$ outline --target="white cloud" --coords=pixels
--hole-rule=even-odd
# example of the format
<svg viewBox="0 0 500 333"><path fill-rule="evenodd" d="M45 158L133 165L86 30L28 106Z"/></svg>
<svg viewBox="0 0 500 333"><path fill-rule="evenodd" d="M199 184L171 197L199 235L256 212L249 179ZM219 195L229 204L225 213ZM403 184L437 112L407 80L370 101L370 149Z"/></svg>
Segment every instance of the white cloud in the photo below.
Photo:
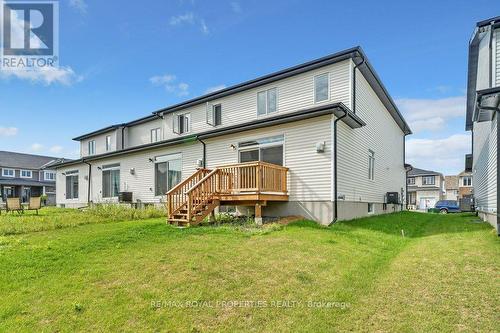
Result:
<svg viewBox="0 0 500 333"><path fill-rule="evenodd" d="M241 13L242 11L242 10L241 6L239 2L234 1L230 3L231 8L233 12L237 13Z"/></svg>
<svg viewBox="0 0 500 333"><path fill-rule="evenodd" d="M200 22L200 28L203 34L209 34L209 30L207 24L206 26L205 20L202 19Z"/></svg>
<svg viewBox="0 0 500 333"><path fill-rule="evenodd" d="M3 137L16 136L18 132L18 128L14 127L0 127L0 137Z"/></svg>
<svg viewBox="0 0 500 333"><path fill-rule="evenodd" d="M176 75L166 74L164 75L158 76L154 76L150 78L150 82L155 85L163 85L172 82L176 79Z"/></svg>
<svg viewBox="0 0 500 333"><path fill-rule="evenodd" d="M170 25L175 26L185 24L183 23L190 24L194 24L195 22L195 17L193 13L189 12L187 13L182 15L172 16L169 21Z"/></svg>
<svg viewBox="0 0 500 333"><path fill-rule="evenodd" d="M78 11L82 14L86 14L88 6L85 0L69 0L69 4L70 6Z"/></svg>
<svg viewBox="0 0 500 333"><path fill-rule="evenodd" d="M26 71L22 70L8 71L0 71L0 78L4 79L8 79L11 77L13 77L24 80L28 80L34 83L41 83L46 85L50 85L54 83L57 83L68 86L81 81L85 78L84 77L75 73L72 68L68 67L61 67L57 68L53 67L46 67L44 68L39 68L35 70Z"/></svg>
<svg viewBox="0 0 500 333"><path fill-rule="evenodd" d="M219 84L221 85L217 85L212 87L207 88L204 93L207 94L215 92L223 89L226 88L226 85L222 84Z"/></svg>
<svg viewBox="0 0 500 333"><path fill-rule="evenodd" d="M196 17L198 16L191 12L187 12L187 13L180 15L170 17L169 24L172 26L195 25L199 25L200 31L204 34L209 34L209 29L204 19L202 18Z"/></svg>
<svg viewBox="0 0 500 333"><path fill-rule="evenodd" d="M408 121L410 126L415 133L426 130L431 131L438 131L444 128L448 120L465 116L466 96L460 96L458 97L451 97L439 99L397 99L396 102Z"/></svg>
<svg viewBox="0 0 500 333"><path fill-rule="evenodd" d="M52 153L60 153L63 149L63 147L58 145L53 145L55 146L50 147L49 151Z"/></svg>
<svg viewBox="0 0 500 333"><path fill-rule="evenodd" d="M158 86L163 86L167 92L175 94L179 96L185 96L189 95L189 85L184 82L177 83L175 82L177 79L175 75L169 74L164 75L152 76L149 80L153 85Z"/></svg>
<svg viewBox="0 0 500 333"><path fill-rule="evenodd" d="M464 155L471 152L471 138L469 134L455 134L446 138L436 139L408 139L406 143L406 161L415 167L425 169L441 172L448 174L455 174L463 170L464 166Z"/></svg>
<svg viewBox="0 0 500 333"><path fill-rule="evenodd" d="M44 148L45 147L41 144L39 143L35 143L31 145L30 150L33 152L39 152L43 150Z"/></svg>

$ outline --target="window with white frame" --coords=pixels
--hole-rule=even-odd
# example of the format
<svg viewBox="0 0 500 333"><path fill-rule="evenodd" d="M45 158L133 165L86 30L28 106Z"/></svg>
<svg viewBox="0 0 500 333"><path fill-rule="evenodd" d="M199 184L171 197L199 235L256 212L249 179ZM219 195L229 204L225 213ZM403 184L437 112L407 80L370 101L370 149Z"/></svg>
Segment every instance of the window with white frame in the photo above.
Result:
<svg viewBox="0 0 500 333"><path fill-rule="evenodd" d="M120 164L111 164L102 166L102 194L103 198L117 197L120 190Z"/></svg>
<svg viewBox="0 0 500 333"><path fill-rule="evenodd" d="M329 73L323 73L325 74L321 74L314 77L314 99L315 103L321 102L329 100Z"/></svg>
<svg viewBox="0 0 500 333"><path fill-rule="evenodd" d="M107 136L106 137L106 151L110 151L111 149L111 136L109 135Z"/></svg>
<svg viewBox="0 0 500 333"><path fill-rule="evenodd" d="M374 176L375 170L374 172L375 166L375 160L374 151L370 150L369 149L368 160L368 179L373 180L374 180Z"/></svg>
<svg viewBox="0 0 500 333"><path fill-rule="evenodd" d="M408 185L414 185L415 183L415 177L408 177L407 182Z"/></svg>
<svg viewBox="0 0 500 333"><path fill-rule="evenodd" d="M257 161L261 161L278 165L284 165L284 135L277 135L279 136L268 137L250 141L242 142L238 143L239 155L239 159L240 163Z"/></svg>
<svg viewBox="0 0 500 333"><path fill-rule="evenodd" d="M151 130L151 143L157 142L161 140L161 130L160 128L156 128Z"/></svg>
<svg viewBox="0 0 500 333"><path fill-rule="evenodd" d="M7 177L15 177L15 170L13 169L8 169L4 168L3 170L2 168L2 176Z"/></svg>
<svg viewBox="0 0 500 333"><path fill-rule="evenodd" d="M190 131L190 123L191 115L188 113L184 114L179 114L173 117L173 132L177 134L182 134L191 132Z"/></svg>
<svg viewBox="0 0 500 333"><path fill-rule="evenodd" d="M277 88L273 88L258 92L257 97L257 114L260 115L270 114L277 111Z"/></svg>
<svg viewBox="0 0 500 333"><path fill-rule="evenodd" d="M21 178L32 178L32 171L30 170L21 170L20 174Z"/></svg>
<svg viewBox="0 0 500 333"><path fill-rule="evenodd" d="M422 185L435 185L435 176L423 176L422 179Z"/></svg>
<svg viewBox="0 0 500 333"><path fill-rule="evenodd" d="M181 181L182 177L182 156L179 152L179 154L174 154L159 156L155 158L155 196L160 196L164 195Z"/></svg>
<svg viewBox="0 0 500 333"><path fill-rule="evenodd" d="M96 151L96 144L95 140L92 140L88 142L88 155L95 155Z"/></svg>
<svg viewBox="0 0 500 333"><path fill-rule="evenodd" d="M56 178L56 173L53 171L45 171L44 174L44 180L49 180L54 181Z"/></svg>
<svg viewBox="0 0 500 333"><path fill-rule="evenodd" d="M211 125L212 126L218 126L222 124L222 105L220 104L213 105L209 103L207 103L206 112L207 124Z"/></svg>
<svg viewBox="0 0 500 333"><path fill-rule="evenodd" d="M464 176L462 179L462 185L465 187L472 186L472 177L468 176Z"/></svg>
<svg viewBox="0 0 500 333"><path fill-rule="evenodd" d="M66 177L66 199L77 199L79 195L79 186L78 171L69 171L65 173Z"/></svg>

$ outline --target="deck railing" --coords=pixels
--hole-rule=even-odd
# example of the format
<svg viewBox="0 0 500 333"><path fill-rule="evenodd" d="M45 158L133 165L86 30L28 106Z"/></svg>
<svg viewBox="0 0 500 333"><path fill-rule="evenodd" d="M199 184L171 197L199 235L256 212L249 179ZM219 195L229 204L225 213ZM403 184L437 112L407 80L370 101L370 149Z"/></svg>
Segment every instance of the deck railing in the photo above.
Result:
<svg viewBox="0 0 500 333"><path fill-rule="evenodd" d="M202 210L208 205L213 203L213 200L219 199L221 195L257 194L265 192L272 193L287 194L287 176L288 168L264 162L249 162L230 165L220 166L211 171L206 169L201 169L184 181L179 184L167 193L168 209L170 217L174 215L182 209L187 210L187 218L189 222L196 211Z"/></svg>
<svg viewBox="0 0 500 333"><path fill-rule="evenodd" d="M198 169L195 173L183 181L167 192L167 208L169 214L173 214L179 211L187 202L187 191L191 188L207 175L211 171L207 169Z"/></svg>

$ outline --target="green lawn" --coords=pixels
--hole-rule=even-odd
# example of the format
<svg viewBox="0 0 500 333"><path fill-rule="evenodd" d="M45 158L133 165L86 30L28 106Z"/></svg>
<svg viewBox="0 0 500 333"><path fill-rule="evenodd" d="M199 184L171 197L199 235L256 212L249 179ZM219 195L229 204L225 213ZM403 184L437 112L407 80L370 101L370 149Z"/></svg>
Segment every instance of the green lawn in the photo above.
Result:
<svg viewBox="0 0 500 333"><path fill-rule="evenodd" d="M500 300L500 241L491 227L471 215L443 215L406 212L344 222L327 229L306 220L283 227L275 225L261 229L251 226L209 226L180 229L165 225L163 218L125 222L96 223L52 230L0 236L0 331L173 331L199 332L214 331L288 331L321 332L344 331L422 331L498 331Z"/></svg>

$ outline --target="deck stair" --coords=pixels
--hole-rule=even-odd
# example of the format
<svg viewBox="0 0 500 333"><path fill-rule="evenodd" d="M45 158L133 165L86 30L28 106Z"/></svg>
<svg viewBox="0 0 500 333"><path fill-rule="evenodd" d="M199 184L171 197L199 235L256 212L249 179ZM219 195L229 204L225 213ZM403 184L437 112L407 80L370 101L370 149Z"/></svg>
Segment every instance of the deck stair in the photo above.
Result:
<svg viewBox="0 0 500 333"><path fill-rule="evenodd" d="M266 205L268 201L288 201L287 182L287 176L288 168L281 166L263 162L249 162L217 167L212 170L203 168L198 170L192 175L167 192L167 222L180 226L187 226L199 224L221 204L242 205L256 205L256 217L260 217L261 207Z"/></svg>

